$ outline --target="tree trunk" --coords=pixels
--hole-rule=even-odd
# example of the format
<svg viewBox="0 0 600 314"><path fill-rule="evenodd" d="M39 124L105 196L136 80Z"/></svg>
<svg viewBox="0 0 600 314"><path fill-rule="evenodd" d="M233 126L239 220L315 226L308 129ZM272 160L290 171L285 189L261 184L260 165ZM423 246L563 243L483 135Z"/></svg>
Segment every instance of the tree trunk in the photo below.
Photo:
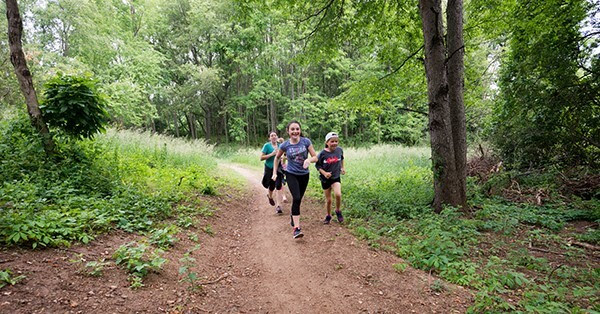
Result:
<svg viewBox="0 0 600 314"><path fill-rule="evenodd" d="M175 133L176 137L179 137L180 135L179 130L179 126L178 122L179 120L178 116L176 112L173 113L173 118Z"/></svg>
<svg viewBox="0 0 600 314"><path fill-rule="evenodd" d="M32 124L41 135L45 152L49 157L55 153L55 145L48 128L42 116L33 83L31 73L27 66L25 56L23 52L21 43L23 26L17 2L16 0L6 0L6 13L8 24L8 37L10 48L10 55L21 90L25 98L28 111Z"/></svg>
<svg viewBox="0 0 600 314"><path fill-rule="evenodd" d="M205 135L204 137L207 142L209 141L212 135L212 131L211 124L212 116L210 108L207 108L205 111L204 120L205 128Z"/></svg>
<svg viewBox="0 0 600 314"><path fill-rule="evenodd" d="M449 99L449 88L446 69L446 48L444 43L443 20L441 0L420 0L419 7L424 37L425 57L425 68L427 80L429 107L429 127L432 155L432 163L434 178L434 197L433 206L436 212L441 212L443 203L459 207L464 203L461 199L458 190L459 183L455 161L455 155Z"/></svg>
<svg viewBox="0 0 600 314"><path fill-rule="evenodd" d="M193 139L195 140L197 137L196 129L195 124L195 118L193 113L188 113L187 112L186 117L188 123L189 131L189 136Z"/></svg>
<svg viewBox="0 0 600 314"><path fill-rule="evenodd" d="M270 117L271 123L269 132L273 131L277 131L277 123L278 125L277 116L277 112L275 103L273 99L270 99L269 101L270 111L271 119Z"/></svg>
<svg viewBox="0 0 600 314"><path fill-rule="evenodd" d="M466 198L466 180L467 170L466 161L467 157L466 128L466 120L463 93L464 91L464 51L463 28L463 0L449 0L447 8L447 17L448 29L447 33L448 43L448 54L447 67L449 90L449 105L450 109L456 169L458 182L457 191L459 194L459 204L463 209L467 209Z"/></svg>

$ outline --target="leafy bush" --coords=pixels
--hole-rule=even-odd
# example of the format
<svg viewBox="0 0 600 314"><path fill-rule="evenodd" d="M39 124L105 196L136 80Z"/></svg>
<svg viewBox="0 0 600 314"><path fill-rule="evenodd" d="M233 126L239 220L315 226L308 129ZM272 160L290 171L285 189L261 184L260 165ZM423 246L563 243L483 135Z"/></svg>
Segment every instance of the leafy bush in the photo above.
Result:
<svg viewBox="0 0 600 314"><path fill-rule="evenodd" d="M109 117L105 110L106 104L104 97L98 93L96 86L96 82L87 77L82 77L67 75L60 73L44 84L45 90L43 94L44 98L40 105L41 111L46 122L52 127L59 128L67 134L78 139L85 138L91 138L97 133L103 131Z"/></svg>

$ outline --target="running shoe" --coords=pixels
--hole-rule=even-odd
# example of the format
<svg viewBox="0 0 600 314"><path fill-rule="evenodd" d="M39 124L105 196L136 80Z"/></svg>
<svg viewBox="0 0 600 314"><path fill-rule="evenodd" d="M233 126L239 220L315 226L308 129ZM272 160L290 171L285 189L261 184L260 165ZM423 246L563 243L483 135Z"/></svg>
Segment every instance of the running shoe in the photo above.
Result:
<svg viewBox="0 0 600 314"><path fill-rule="evenodd" d="M300 238L304 236L304 235L301 230L300 227L296 227L298 228L294 228L293 234L293 238Z"/></svg>
<svg viewBox="0 0 600 314"><path fill-rule="evenodd" d="M328 215L327 215L324 220L323 223L326 224L330 224L330 222L332 218L332 216Z"/></svg>
<svg viewBox="0 0 600 314"><path fill-rule="evenodd" d="M344 218L341 212L342 211L335 211L335 213L337 217L338 222L341 223L344 221Z"/></svg>
<svg viewBox="0 0 600 314"><path fill-rule="evenodd" d="M278 214L282 214L283 212L280 206L277 206L276 209L276 213Z"/></svg>
<svg viewBox="0 0 600 314"><path fill-rule="evenodd" d="M268 195L267 195L270 205L273 206L275 205L275 202L273 198L272 198Z"/></svg>

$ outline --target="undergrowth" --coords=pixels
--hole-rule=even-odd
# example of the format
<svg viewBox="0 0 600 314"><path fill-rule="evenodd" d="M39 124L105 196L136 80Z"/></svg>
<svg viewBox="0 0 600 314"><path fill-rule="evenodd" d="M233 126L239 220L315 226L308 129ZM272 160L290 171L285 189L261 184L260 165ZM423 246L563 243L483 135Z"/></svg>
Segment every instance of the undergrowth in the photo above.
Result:
<svg viewBox="0 0 600 314"><path fill-rule="evenodd" d="M546 198L540 206L531 202L516 203L489 191L502 189L501 185L507 184L505 175L493 178L485 185L479 185L470 177L468 191L472 213L465 214L453 208L447 208L440 214L434 213L429 206L433 198L432 181L428 149L408 148L389 146L376 146L369 149L345 149L345 161L347 173L342 179L344 209L352 232L373 246L392 251L414 267L428 271L450 282L475 289L475 302L468 311L474 313L523 312L550 313L587 313L600 311L600 273L597 262L586 258L584 251L571 245L573 239L593 244L598 243L597 224L600 220L600 202L597 198L583 199L576 197L567 198L561 195L554 176L542 173L535 177L523 175L518 186L521 191L543 191ZM309 195L322 199L322 192L314 170L309 185ZM572 221L587 221L591 227L584 233L576 233L566 228ZM539 257L535 254L535 249L561 254ZM401 266L393 266L398 272Z"/></svg>
<svg viewBox="0 0 600 314"><path fill-rule="evenodd" d="M110 131L92 140L75 141L65 138L56 137L59 152L57 157L50 159L45 156L40 140L25 116L14 119L7 119L0 122L0 244L36 247L67 246L76 241L87 243L99 234L116 228L131 232L152 230L161 221L177 213L174 205L194 199L197 194L214 195L222 183L214 176L216 163L212 155L212 147L201 141L188 141L128 131Z"/></svg>

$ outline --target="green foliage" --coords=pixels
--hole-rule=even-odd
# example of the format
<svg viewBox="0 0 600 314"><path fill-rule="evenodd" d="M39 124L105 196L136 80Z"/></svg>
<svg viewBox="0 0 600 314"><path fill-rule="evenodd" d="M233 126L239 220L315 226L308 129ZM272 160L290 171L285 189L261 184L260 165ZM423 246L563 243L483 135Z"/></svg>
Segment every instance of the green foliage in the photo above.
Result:
<svg viewBox="0 0 600 314"><path fill-rule="evenodd" d="M161 257L162 251L160 250L156 250L151 253L147 253L148 247L146 244L136 244L134 241L121 246L114 252L113 257L117 265L121 265L130 274L131 286L133 288L138 288L143 286L142 281L145 276L151 271L158 272L167 261L165 258Z"/></svg>
<svg viewBox="0 0 600 314"><path fill-rule="evenodd" d="M201 228L203 232L204 232L210 236L212 236L211 237L215 235L215 233L211 225L209 224L208 224Z"/></svg>
<svg viewBox="0 0 600 314"><path fill-rule="evenodd" d="M79 77L60 73L45 83L44 99L40 106L44 119L49 125L60 129L70 136L80 139L83 138L91 138L97 133L105 130L105 125L108 121L108 116L105 110L106 103L103 96L97 92L96 82L87 77Z"/></svg>
<svg viewBox="0 0 600 314"><path fill-rule="evenodd" d="M174 246L178 239L176 235L179 231L178 227L174 225L169 225L165 227L160 229L155 229L150 232L149 237L149 243L163 249L167 249L170 247Z"/></svg>
<svg viewBox="0 0 600 314"><path fill-rule="evenodd" d="M9 270L11 269L5 269L0 271L0 288L2 288L7 285L14 285L22 280L26 278L26 276L22 275L17 276L13 276L11 271Z"/></svg>
<svg viewBox="0 0 600 314"><path fill-rule="evenodd" d="M89 243L97 234L116 228L120 228L129 232L150 230L156 223L174 214L173 203L186 200L195 208L194 213L210 215L211 211L189 200L198 192L211 195L215 193L219 182L211 175L214 164L209 146L167 140L153 146L155 138L134 133L116 133L112 132L93 141L86 141L59 143L61 153L57 160L48 160L41 157L43 150L26 118L0 122L0 209L0 242L6 245L21 245L35 247L68 245L74 241Z"/></svg>
<svg viewBox="0 0 600 314"><path fill-rule="evenodd" d="M388 247L393 244L392 250L406 261L406 265L393 265L395 271L402 272L408 265L438 274L441 279L476 290L475 301L468 313L495 313L515 311L547 313L563 309L576 313L593 310L598 291L597 279L600 274L591 267L577 263L578 267L555 266L545 259L537 257L530 252L529 246L561 250L566 258L581 261L581 251L567 244L570 233L564 233L564 227L571 221L578 220L597 221L595 200L567 202L561 196L555 201L546 201L543 206L510 202L497 196L487 197L488 189L502 189L517 179L522 189L542 189L553 196L558 193L559 185L554 172L528 176L514 172L509 175L497 176L489 186L469 185L470 204L474 211L470 213L463 213L453 208L445 208L441 214L436 214L427 206L432 197L430 163L426 150L385 145L364 149L345 148L346 174L343 178L343 206L348 222L348 226L356 236L367 241L371 247ZM315 177L310 179L308 192L312 197L322 198L322 191ZM441 282L431 290L444 286ZM579 298L573 295L591 296Z"/></svg>
<svg viewBox="0 0 600 314"><path fill-rule="evenodd" d="M404 273L408 267L408 264L406 263L397 263L392 265L394 270L399 273Z"/></svg>
<svg viewBox="0 0 600 314"><path fill-rule="evenodd" d="M500 150L504 160L514 167L522 168L552 164L597 164L600 154L597 140L600 129L599 93L597 52L592 51L590 40L581 35L582 22L591 8L591 2L585 0L557 1L536 0L532 1L518 1L511 13L509 52L502 64L500 81L501 101L496 104L492 139Z"/></svg>
<svg viewBox="0 0 600 314"><path fill-rule="evenodd" d="M195 291L203 288L198 282L199 278L197 273L191 270L195 265L196 259L190 255L196 250L199 249L199 245L196 245L193 249L185 253L183 258L179 260L182 265L178 270L179 274L183 277L179 282L187 282L189 285L188 290Z"/></svg>
<svg viewBox="0 0 600 314"><path fill-rule="evenodd" d="M600 244L600 230L596 228L597 229L588 229L586 233L582 234L578 234L577 237L578 240L586 242L597 245Z"/></svg>
<svg viewBox="0 0 600 314"><path fill-rule="evenodd" d="M182 214L179 215L176 222L176 225L182 228L187 229L194 226L194 219L190 216L182 213Z"/></svg>
<svg viewBox="0 0 600 314"><path fill-rule="evenodd" d="M87 274L91 276L97 277L102 276L102 273L105 266L109 265L109 263L104 261L106 259L102 259L98 261L92 261L88 262L84 265L87 270Z"/></svg>

